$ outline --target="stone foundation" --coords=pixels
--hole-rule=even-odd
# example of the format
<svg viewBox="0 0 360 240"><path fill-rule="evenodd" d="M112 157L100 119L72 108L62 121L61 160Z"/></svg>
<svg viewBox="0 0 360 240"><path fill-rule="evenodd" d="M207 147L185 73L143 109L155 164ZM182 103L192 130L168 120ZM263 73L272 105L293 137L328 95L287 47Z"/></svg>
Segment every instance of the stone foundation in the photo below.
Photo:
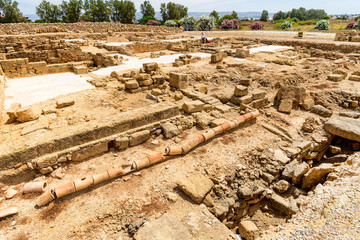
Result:
<svg viewBox="0 0 360 240"><path fill-rule="evenodd" d="M109 22L111 23L103 22L81 22L77 23L26 23L4 24L0 25L0 34L23 34L46 33L55 33L68 32L81 33L85 32L92 33L102 33L125 32L149 32L149 27L144 25L122 24L118 22ZM182 32L182 30L178 28L171 28L159 26L152 26L151 29L152 32L160 32L175 33Z"/></svg>
<svg viewBox="0 0 360 240"><path fill-rule="evenodd" d="M360 51L360 46L358 45L346 43L342 44L333 42L335 43L316 42L300 40L296 39L292 40L288 40L268 39L251 38L243 37L239 37L241 38L236 38L237 40L242 41L253 41L268 45L273 45L290 46L294 47L299 46L308 49L313 49L311 48L327 51L338 51L344 53L349 53L353 52Z"/></svg>
<svg viewBox="0 0 360 240"><path fill-rule="evenodd" d="M5 92L4 94L5 88L5 76L1 68L0 69L0 124L2 124L3 117L4 111L3 113L4 106Z"/></svg>
<svg viewBox="0 0 360 240"><path fill-rule="evenodd" d="M90 142L144 126L152 123L161 121L179 115L179 108L174 104L167 102L156 104L143 108L121 113L117 115L107 117L98 121L91 121L83 124L81 127L77 126L67 128L65 132L63 129L54 130L43 133L41 139L30 135L23 138L23 141L19 142L6 142L0 144L0 169L9 169L21 166L21 165L44 155L62 151L71 148L85 144L89 144Z"/></svg>

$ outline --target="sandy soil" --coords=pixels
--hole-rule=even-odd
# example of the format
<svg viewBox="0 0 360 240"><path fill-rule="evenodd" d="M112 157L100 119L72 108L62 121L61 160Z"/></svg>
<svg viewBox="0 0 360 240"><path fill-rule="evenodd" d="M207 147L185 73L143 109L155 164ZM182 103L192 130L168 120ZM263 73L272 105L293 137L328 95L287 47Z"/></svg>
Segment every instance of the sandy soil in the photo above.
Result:
<svg viewBox="0 0 360 240"><path fill-rule="evenodd" d="M213 172L223 173L233 171L236 165L240 164L252 168L252 163L245 157L250 153L264 149L275 149L283 142L280 138L261 127L261 123L272 120L288 128L294 139L303 137L299 130L307 117L313 115L301 110L294 110L291 115L281 114L271 105L261 111L261 117L225 135L220 136L207 143L203 144L185 156L176 158L131 175L116 179L62 198L43 208L36 208L34 202L38 194L23 194L22 189L24 183L12 187L20 192L11 200L0 199L2 206L18 205L21 209L19 214L0 220L0 239L129 239L129 225L140 219L147 219L161 216L166 211L170 212L179 219L195 207L194 203L176 187L176 181L194 172L206 173ZM346 90L360 90L360 82L352 82L347 80L337 83L327 81L326 77L335 67L331 61L320 58L296 60L296 66L280 65L271 61L280 58L279 54L290 56L294 53L288 50L280 53L260 52L243 61L229 57L223 60L227 63L233 63L238 65L220 72L215 64L209 64L209 59L205 58L197 63L173 69L169 64L161 66L166 73L175 70L194 74L191 84L206 83L209 87L209 92L214 93L228 90L233 91L235 83L231 78L241 74L252 78L254 82L251 89L262 89L267 91L268 97L272 101L279 85L284 83L296 85L304 84L313 92L327 92L335 89ZM96 119L134 108L144 107L154 102L145 98L146 93L130 94L116 90L116 82L110 82L107 88L90 89L68 95L76 99L76 104L59 112L58 118L69 121L60 128L66 130L67 124L79 124L83 121ZM149 140L144 144L121 151L112 150L105 154L81 163L68 165L58 169L50 176L39 176L36 180L45 179L52 186L99 172L116 165L127 163L150 154L164 150L166 146L176 144L174 139L166 140L160 135ZM284 227L289 229L283 234L280 227L270 230L263 239L314 239L325 238L330 235L311 233L315 229L311 224L313 214L302 218L300 213L294 218L299 222L291 222ZM351 196L339 205L335 200L346 197L344 191L328 205L337 209L345 208L345 212L354 214L348 224L357 226L350 232L358 235L358 217L359 201L351 199L358 198L358 178L349 178L346 182L352 186ZM253 32L210 32L206 35L210 37L229 36L245 36L279 38L292 38L293 33ZM22 141L19 136L21 127L17 125L10 125L2 129L0 140ZM331 36L326 34L305 35L307 40L330 42ZM199 129L194 128L182 132L179 136L181 142L198 133ZM200 32L185 32L173 37L177 38L199 36ZM234 111L223 116L231 121L241 113ZM107 75L119 67L100 70L96 73ZM308 235L293 235L292 231L298 232L300 225ZM1 185L0 191L1 197L10 186ZM322 227L328 223L325 217L318 225ZM320 196L309 206L316 206L316 201L322 201ZM357 66L349 66L348 72L354 71ZM51 100L40 104L54 104L54 100ZM338 212L327 209L335 217ZM87 51L99 51L92 48L83 48ZM343 230L334 239L341 239ZM340 109L338 105L332 104L334 110ZM180 106L187 98L177 102ZM329 220L333 226L339 222ZM145 53L137 57L147 57Z"/></svg>

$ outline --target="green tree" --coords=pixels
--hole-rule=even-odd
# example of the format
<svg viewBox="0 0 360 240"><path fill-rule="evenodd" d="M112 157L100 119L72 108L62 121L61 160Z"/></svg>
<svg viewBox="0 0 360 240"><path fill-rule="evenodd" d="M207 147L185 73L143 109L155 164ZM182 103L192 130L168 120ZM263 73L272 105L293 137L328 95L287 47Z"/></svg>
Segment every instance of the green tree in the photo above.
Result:
<svg viewBox="0 0 360 240"><path fill-rule="evenodd" d="M280 11L274 14L273 19L274 21L286 19L286 15L285 12Z"/></svg>
<svg viewBox="0 0 360 240"><path fill-rule="evenodd" d="M233 11L231 15L235 18L233 19L238 19L238 15L236 11Z"/></svg>
<svg viewBox="0 0 360 240"><path fill-rule="evenodd" d="M70 23L77 22L80 20L81 12L83 7L83 3L82 0L69 0L69 2L63 1L61 5L60 6L63 21L66 22Z"/></svg>
<svg viewBox="0 0 360 240"><path fill-rule="evenodd" d="M83 6L83 7L85 11L81 18L81 19L85 21L102 22L109 22L112 11L111 8L111 2L107 1L99 0L85 0Z"/></svg>
<svg viewBox="0 0 360 240"><path fill-rule="evenodd" d="M142 3L140 7L141 11L141 13L143 14L143 18L145 16L147 16L155 17L155 11L150 2L148 1L144 1L144 3Z"/></svg>
<svg viewBox="0 0 360 240"><path fill-rule="evenodd" d="M168 4L162 3L161 4L160 10L163 21L169 20L173 19L178 20L186 16L187 16L188 8L180 4L178 4L171 2L166 3Z"/></svg>
<svg viewBox="0 0 360 240"><path fill-rule="evenodd" d="M307 19L305 20L321 19L328 15L327 14L325 11L326 10L320 9L311 9L307 10Z"/></svg>
<svg viewBox="0 0 360 240"><path fill-rule="evenodd" d="M297 18L302 21L307 20L321 19L326 16L327 16L326 12L322 9L311 9L307 10L303 7L298 9L293 9L285 14L285 18Z"/></svg>
<svg viewBox="0 0 360 240"><path fill-rule="evenodd" d="M24 22L25 20L21 11L19 10L18 5L19 5L17 1L7 0L0 0L0 9L5 16L2 20L3 23L13 23Z"/></svg>
<svg viewBox="0 0 360 240"><path fill-rule="evenodd" d="M267 22L269 19L269 14L267 10L263 10L261 15L260 20L261 21Z"/></svg>
<svg viewBox="0 0 360 240"><path fill-rule="evenodd" d="M136 16L136 10L135 6L133 2L127 0L123 0L119 1L120 0L114 0L112 3L112 20L114 21L118 21L122 23L132 23Z"/></svg>
<svg viewBox="0 0 360 240"><path fill-rule="evenodd" d="M49 2L45 0L43 0L36 8L36 13L40 18L43 22L49 22L53 23L58 21L61 16L61 12L58 6Z"/></svg>
<svg viewBox="0 0 360 240"><path fill-rule="evenodd" d="M217 11L213 10L209 15L211 18L211 16L215 18L216 22L219 20L219 15Z"/></svg>
<svg viewBox="0 0 360 240"><path fill-rule="evenodd" d="M83 4L84 13L81 15L80 20L84 21L89 22L93 21L93 19L90 12L90 4L89 0L85 0Z"/></svg>

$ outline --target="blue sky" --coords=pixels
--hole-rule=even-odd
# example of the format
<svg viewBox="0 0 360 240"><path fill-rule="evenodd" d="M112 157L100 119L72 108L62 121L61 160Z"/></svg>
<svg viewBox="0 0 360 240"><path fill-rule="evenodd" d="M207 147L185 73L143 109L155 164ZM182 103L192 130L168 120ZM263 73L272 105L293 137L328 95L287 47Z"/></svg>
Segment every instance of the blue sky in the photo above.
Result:
<svg viewBox="0 0 360 240"><path fill-rule="evenodd" d="M329 14L349 14L360 13L360 0L287 0L216 0L181 0L183 1L171 0L184 5L188 7L190 12L209 12L213 10L222 11L230 11L234 10L238 12L244 12L253 11L258 12L265 9L271 12L276 12L280 10L287 11L293 8L305 7L306 8L324 9ZM35 13L35 8L42 0L18 0L20 9L24 13L32 14ZM155 9L155 11L159 11L161 1L162 2L169 2L162 0L152 0L151 2ZM133 0L138 11L143 0ZM61 0L49 1L55 4L61 3Z"/></svg>

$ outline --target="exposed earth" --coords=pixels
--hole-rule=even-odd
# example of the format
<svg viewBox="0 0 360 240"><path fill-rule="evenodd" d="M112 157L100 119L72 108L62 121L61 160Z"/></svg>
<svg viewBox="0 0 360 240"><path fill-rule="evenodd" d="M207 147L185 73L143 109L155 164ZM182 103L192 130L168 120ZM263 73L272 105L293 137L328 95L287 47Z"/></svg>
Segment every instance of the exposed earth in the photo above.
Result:
<svg viewBox="0 0 360 240"><path fill-rule="evenodd" d="M160 239L284 239L359 239L360 235L360 106L360 42L334 41L335 34L312 32L299 39L296 32L248 31L223 31L205 32L210 44L200 43L200 32L186 32L173 28L135 26L104 23L83 25L79 24L50 25L46 28L36 24L28 28L21 24L2 29L0 55L0 239ZM35 192L26 184L46 181L46 188ZM103 173L101 182L95 179Z"/></svg>

